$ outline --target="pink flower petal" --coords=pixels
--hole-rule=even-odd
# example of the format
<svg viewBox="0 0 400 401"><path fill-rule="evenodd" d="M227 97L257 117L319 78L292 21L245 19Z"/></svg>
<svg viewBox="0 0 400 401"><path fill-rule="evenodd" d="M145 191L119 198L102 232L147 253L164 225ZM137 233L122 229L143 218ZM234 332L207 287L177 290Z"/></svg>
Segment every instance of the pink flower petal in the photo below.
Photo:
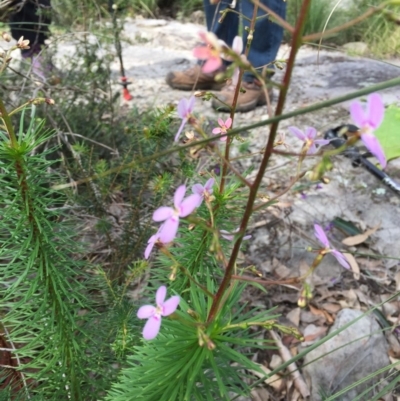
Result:
<svg viewBox="0 0 400 401"><path fill-rule="evenodd" d="M211 56L211 49L208 47L204 46L200 46L193 49L193 56L201 60L206 60L210 58Z"/></svg>
<svg viewBox="0 0 400 401"><path fill-rule="evenodd" d="M220 134L222 132L221 128L217 128L219 127L215 128L212 130L213 135L214 134Z"/></svg>
<svg viewBox="0 0 400 401"><path fill-rule="evenodd" d="M334 249L331 253L344 268L349 269L350 269L350 266L346 259L345 255L344 255L340 252Z"/></svg>
<svg viewBox="0 0 400 401"><path fill-rule="evenodd" d="M161 221L167 220L169 218L173 215L174 211L171 207L167 207L163 206L154 211L153 216L153 220L158 222Z"/></svg>
<svg viewBox="0 0 400 401"><path fill-rule="evenodd" d="M179 218L174 216L174 217L169 218L164 224L161 230L160 231L159 237L162 243L166 244L173 241L175 238L178 230L179 224Z"/></svg>
<svg viewBox="0 0 400 401"><path fill-rule="evenodd" d="M210 178L206 183L204 187L210 194L213 192L214 181L215 182L214 178Z"/></svg>
<svg viewBox="0 0 400 401"><path fill-rule="evenodd" d="M218 123L220 127L224 126L224 122L222 118L218 118Z"/></svg>
<svg viewBox="0 0 400 401"><path fill-rule="evenodd" d="M220 57L212 56L210 56L205 63L202 68L202 71L207 74L207 73L211 73L219 69L222 65L222 61Z"/></svg>
<svg viewBox="0 0 400 401"><path fill-rule="evenodd" d="M232 118L229 117L225 122L224 124L227 130L228 129L232 126Z"/></svg>
<svg viewBox="0 0 400 401"><path fill-rule="evenodd" d="M314 224L314 234L317 239L326 247L324 248L329 248L330 246L329 241L327 237L325 232L320 225L316 224Z"/></svg>
<svg viewBox="0 0 400 401"><path fill-rule="evenodd" d="M179 208L179 216L181 217L185 217L192 213L194 209L198 206L200 200L199 199L200 195L196 194L192 194L182 201Z"/></svg>
<svg viewBox="0 0 400 401"><path fill-rule="evenodd" d="M149 242L145 250L144 255L144 256L146 260L148 259L153 248L155 244L155 241L149 241Z"/></svg>
<svg viewBox="0 0 400 401"><path fill-rule="evenodd" d="M201 40L205 43L207 43L207 37L206 32L202 31L201 31L199 32L198 33L198 34Z"/></svg>
<svg viewBox="0 0 400 401"><path fill-rule="evenodd" d="M202 196L204 191L204 187L200 184L196 184L192 186L192 192L195 194Z"/></svg>
<svg viewBox="0 0 400 401"><path fill-rule="evenodd" d="M166 301L165 301L163 305L163 309L162 316L167 316L171 314L176 310L178 306L180 301L180 297L178 296L173 296Z"/></svg>
<svg viewBox="0 0 400 401"><path fill-rule="evenodd" d="M235 87L237 85L239 80L240 70L237 66L234 70L232 77L232 83Z"/></svg>
<svg viewBox="0 0 400 401"><path fill-rule="evenodd" d="M305 131L305 137L308 139L313 140L317 135L317 130L313 127L307 127Z"/></svg>
<svg viewBox="0 0 400 401"><path fill-rule="evenodd" d="M360 102L359 101L355 101L351 103L350 108L350 114L353 121L358 127L362 127L365 125L366 121L366 117L364 111Z"/></svg>
<svg viewBox="0 0 400 401"><path fill-rule="evenodd" d="M175 134L174 142L177 142L182 131L184 127L187 122L187 119L184 118L182 121L180 126L176 135Z"/></svg>
<svg viewBox="0 0 400 401"><path fill-rule="evenodd" d="M176 190L174 196L174 205L176 209L179 209L180 205L181 204L186 192L186 186L184 185L180 185Z"/></svg>
<svg viewBox="0 0 400 401"><path fill-rule="evenodd" d="M147 319L151 317L154 313L156 308L152 305L144 305L140 307L137 313L137 317L140 319Z"/></svg>
<svg viewBox="0 0 400 401"><path fill-rule="evenodd" d="M151 340L155 338L159 332L161 324L161 317L157 317L153 316L155 317L150 317L146 323L143 330L143 336L145 340Z"/></svg>
<svg viewBox="0 0 400 401"><path fill-rule="evenodd" d="M377 129L383 121L385 108L384 109L384 104L381 96L377 93L373 93L369 95L367 103L367 115L369 119L370 124L373 129Z"/></svg>
<svg viewBox="0 0 400 401"><path fill-rule="evenodd" d="M194 109L195 101L196 98L193 96L191 96L188 102L187 108L188 112L188 113L192 113Z"/></svg>
<svg viewBox="0 0 400 401"><path fill-rule="evenodd" d="M387 164L386 158L383 150L377 138L372 134L364 134L360 136L362 140L367 149L377 158L380 164L383 169L386 168Z"/></svg>
<svg viewBox="0 0 400 401"><path fill-rule="evenodd" d="M186 118L186 115L188 107L188 103L187 99L183 98L179 101L177 108L177 111L178 115L181 119Z"/></svg>
<svg viewBox="0 0 400 401"><path fill-rule="evenodd" d="M230 241L232 241L234 237L234 235L225 230L220 230L221 237L222 237L227 240Z"/></svg>
<svg viewBox="0 0 400 401"><path fill-rule="evenodd" d="M324 146L330 143L330 140L324 139L316 139L315 141L314 139L314 144L322 146Z"/></svg>
<svg viewBox="0 0 400 401"><path fill-rule="evenodd" d="M243 41L241 36L235 36L235 37L232 44L232 50L239 55L242 53L243 49Z"/></svg>
<svg viewBox="0 0 400 401"><path fill-rule="evenodd" d="M299 139L303 141L305 141L307 139L304 133L298 128L294 126L292 126L288 128L289 132L291 133Z"/></svg>
<svg viewBox="0 0 400 401"><path fill-rule="evenodd" d="M316 153L317 149L315 144L313 141L309 148L307 152L307 154L311 154L309 155Z"/></svg>
<svg viewBox="0 0 400 401"><path fill-rule="evenodd" d="M221 141L227 141L227 136L225 135L221 137L220 140Z"/></svg>
<svg viewBox="0 0 400 401"><path fill-rule="evenodd" d="M160 286L157 291L156 294L156 304L161 307L163 304L167 293L167 289L166 286Z"/></svg>

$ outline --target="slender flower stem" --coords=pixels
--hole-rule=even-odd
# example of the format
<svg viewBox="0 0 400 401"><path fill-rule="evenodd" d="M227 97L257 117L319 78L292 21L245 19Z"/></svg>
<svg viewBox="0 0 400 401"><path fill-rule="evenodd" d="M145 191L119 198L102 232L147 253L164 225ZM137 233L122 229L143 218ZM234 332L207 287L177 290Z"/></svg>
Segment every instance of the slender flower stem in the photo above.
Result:
<svg viewBox="0 0 400 401"><path fill-rule="evenodd" d="M292 47L287 66L287 68L277 105L275 115L278 116L282 114L294 67L296 54L302 42L302 33L311 0L303 0L300 13L292 40ZM269 138L267 144L261 164L255 180L249 192L249 197L240 227L239 232L244 233L251 216L258 189L260 185L272 153L276 134L278 129L279 121L275 121L271 126ZM219 309L221 301L227 289L231 282L232 273L233 274L243 235L240 235L236 241L232 250L231 256L225 271L224 277L217 292L209 313L207 321L209 323L213 321Z"/></svg>
<svg viewBox="0 0 400 401"><path fill-rule="evenodd" d="M230 146L233 139L228 135L226 142L225 152L224 163L222 168L222 172L220 184L220 193L222 193L224 189L225 182L225 178L227 174L229 160L230 158ZM234 120L237 103L240 92L241 84L244 72L242 68L240 69L238 80L235 90L234 96L231 108L230 116L232 120L232 125ZM250 24L245 53L247 58L249 52L254 31L257 17L258 9L258 4L254 4L253 15Z"/></svg>

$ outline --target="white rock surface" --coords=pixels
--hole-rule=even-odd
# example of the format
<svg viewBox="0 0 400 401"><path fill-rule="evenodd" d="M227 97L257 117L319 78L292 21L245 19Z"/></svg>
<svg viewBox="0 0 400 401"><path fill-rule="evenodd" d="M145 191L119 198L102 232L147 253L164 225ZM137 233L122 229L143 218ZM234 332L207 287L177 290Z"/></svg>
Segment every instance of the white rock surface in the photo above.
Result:
<svg viewBox="0 0 400 401"><path fill-rule="evenodd" d="M390 364L387 352L388 345L379 325L373 317L365 316L337 335L309 353L305 358L303 372L310 381L312 386L312 401L321 401L321 389L325 394L332 395L372 373ZM331 333L362 315L361 311L349 309L344 309L338 313L335 323L330 330ZM373 379L350 390L337 399L344 401L352 401L365 390L372 385L377 384L382 377L378 376ZM371 394L378 392L376 387L371 393L364 396L363 400L371 399Z"/></svg>

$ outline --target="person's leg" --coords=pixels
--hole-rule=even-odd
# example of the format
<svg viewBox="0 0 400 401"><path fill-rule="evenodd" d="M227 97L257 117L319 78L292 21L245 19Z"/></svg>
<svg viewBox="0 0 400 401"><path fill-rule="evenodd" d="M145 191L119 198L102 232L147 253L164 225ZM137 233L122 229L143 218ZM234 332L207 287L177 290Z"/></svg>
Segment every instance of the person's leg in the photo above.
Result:
<svg viewBox="0 0 400 401"><path fill-rule="evenodd" d="M237 13L231 12L227 12L221 24L218 22L221 17L221 11L222 11L229 7L232 0L228 1L224 0L220 2L215 5L210 4L210 0L203 0L204 9L206 20L207 30L214 33L219 39L224 41L228 46L231 46L234 38L238 34L239 24L239 17ZM236 6L236 11L238 11L238 3Z"/></svg>
<svg viewBox="0 0 400 401"><path fill-rule="evenodd" d="M15 40L17 40L22 36L30 41L30 49L22 50L23 57L29 57L40 52L41 47L43 47L46 39L48 38L49 31L48 27L51 21L50 15L48 11L50 7L50 0L28 0L19 10L10 16L10 26L12 35Z"/></svg>
<svg viewBox="0 0 400 401"><path fill-rule="evenodd" d="M261 72L262 67L267 66L273 69L273 65L268 65L275 60L283 37L283 29L277 24L269 20L262 9L258 9L258 16L265 16L257 20L248 58L252 65ZM266 97L261 83L251 73L245 72L242 83L245 93L240 93L236 107L236 111L244 112L252 110L258 106L266 104ZM230 86L226 86L218 97L221 102L214 98L212 102L212 107L220 111L224 111L228 112L231 110L223 104L232 104L234 95L234 87ZM286 4L285 0L261 0L261 3L265 5L283 18L285 18ZM239 4L239 9L245 17L252 19L254 7L250 0L242 0ZM243 40L246 45L248 32L244 31ZM243 18L243 22L244 26L249 26L250 22ZM268 93L272 96L272 89Z"/></svg>
<svg viewBox="0 0 400 401"><path fill-rule="evenodd" d="M51 22L50 8L51 6L50 0L27 0L19 10L10 16L10 27L13 38L17 40L22 36L30 41L29 45L30 49L22 49L21 52L23 58L32 58L32 71L37 75L43 79L45 79L45 75L51 70L51 63L43 67L43 61L40 55L41 50L45 47L45 41L48 37L49 33L49 26Z"/></svg>
<svg viewBox="0 0 400 401"><path fill-rule="evenodd" d="M260 69L275 60L281 43L283 38L283 28L277 24L271 21L263 10L259 8L258 13L258 17L262 17L256 23L254 35L249 52L248 59L254 68ZM282 0L261 0L261 3L268 7L280 16L280 17L285 18L286 10L286 1ZM249 0L244 0L241 2L242 6L242 13L248 18L252 17L254 9L253 3ZM249 74L245 74L244 81L252 81L253 77ZM246 30L243 40L246 44L248 34ZM244 26L250 26L250 21L244 20Z"/></svg>

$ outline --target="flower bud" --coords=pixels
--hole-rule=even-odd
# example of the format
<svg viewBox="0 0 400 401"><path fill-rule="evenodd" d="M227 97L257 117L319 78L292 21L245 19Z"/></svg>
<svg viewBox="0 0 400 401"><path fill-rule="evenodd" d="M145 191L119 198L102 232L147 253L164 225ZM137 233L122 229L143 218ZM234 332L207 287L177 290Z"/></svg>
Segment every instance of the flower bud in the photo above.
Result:
<svg viewBox="0 0 400 401"><path fill-rule="evenodd" d="M11 37L7 32L3 32L2 35L3 40L7 41L5 42L9 42L11 41Z"/></svg>
<svg viewBox="0 0 400 401"><path fill-rule="evenodd" d="M24 40L24 38L25 37L21 36L18 41L17 44L17 48L23 49L27 49L31 48L29 46L30 41L28 40Z"/></svg>

